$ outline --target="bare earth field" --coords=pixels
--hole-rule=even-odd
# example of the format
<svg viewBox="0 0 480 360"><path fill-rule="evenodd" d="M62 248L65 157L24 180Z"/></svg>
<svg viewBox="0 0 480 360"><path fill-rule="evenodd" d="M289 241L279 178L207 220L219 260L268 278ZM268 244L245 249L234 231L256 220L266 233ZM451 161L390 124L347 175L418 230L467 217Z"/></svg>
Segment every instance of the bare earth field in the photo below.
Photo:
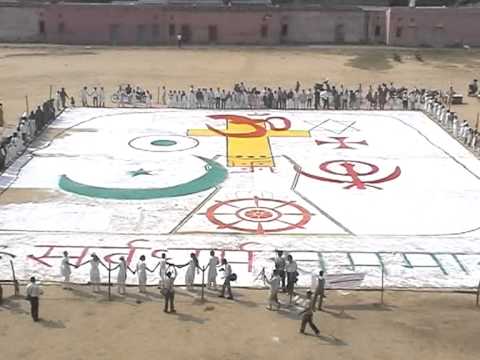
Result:
<svg viewBox="0 0 480 360"><path fill-rule="evenodd" d="M208 295L206 304L199 302L198 297L181 290L177 292L177 315L162 313L163 300L156 289L151 289L147 297L137 295L137 289L128 290L134 295L108 303L103 295L92 296L85 286L67 292L56 286L48 286L42 301L40 315L44 320L34 324L28 314L28 303L20 298L13 298L11 287L4 287L7 299L0 308L0 359L70 360L125 359L223 359L227 360L254 359L302 359L407 360L424 359L448 360L477 359L480 352L479 331L480 310L474 306L474 296L454 293L386 292L386 306L379 305L379 292L328 292L326 311L314 314L321 331L320 337L298 335L299 317L288 311L272 312L265 310L267 291L234 290L238 300L231 302ZM325 79L351 86L374 84L391 81L399 85L446 89L451 85L465 96L467 84L474 78L480 78L480 50L418 50L424 60L419 62L414 55L416 50L362 47L258 48L100 48L45 46L9 46L0 47L0 100L3 104L8 128L14 125L19 114L25 111L25 95L29 100L30 108L48 97L50 84L54 90L64 86L77 100L81 86L104 86L108 97L119 84L129 82L152 90L156 98L157 87L186 88L191 85L206 87L232 87L235 82L243 81L252 86L272 86L293 87L297 79L305 88ZM474 124L480 108L480 100L465 97L467 104L455 107L458 112ZM7 203L42 199L43 193L38 192L10 194ZM402 63L392 60L395 52L401 55Z"/></svg>
<svg viewBox="0 0 480 360"><path fill-rule="evenodd" d="M237 298L235 303L208 295L206 303L198 301L198 293L191 295L182 290L177 291L177 314L165 314L158 290L150 288L148 296L139 295L133 287L126 299L115 298L115 302L107 302L105 295L92 296L86 286L70 292L55 286L45 288L45 296L41 303L40 316L43 320L34 324L28 314L28 303L22 299L8 298L0 309L0 346L2 359L71 360L90 359L129 359L138 358L161 359L227 359L231 360L276 359L299 359L306 360L327 359L384 360L426 359L449 360L477 359L480 348L478 340L478 326L480 311L474 307L474 297L460 294L395 292L386 293L384 306L379 304L379 292L328 292L324 311L315 313L314 320L321 330L319 337L298 334L300 318L286 309L279 312L265 310L266 291L233 291Z"/></svg>
<svg viewBox="0 0 480 360"><path fill-rule="evenodd" d="M336 83L342 83L348 86L375 84L392 81L398 85L445 89L451 85L466 96L467 84L474 78L480 78L480 50L397 49L373 47L320 47L250 48L244 47L208 48L111 48L48 46L8 46L0 47L0 99L4 104L6 122L11 125L25 109L25 96L28 95L30 108L48 98L51 84L54 90L63 87L78 100L81 86L104 86L107 92L107 99L120 83L138 84L152 91L155 102L158 87L165 86L171 89L186 89L191 85L202 87L222 87L231 88L235 82L244 81L251 86L272 86L293 87L298 79L305 88L327 78ZM462 115L474 123L480 108L480 101L473 98L464 98L468 104L454 108ZM394 53L399 54L403 62L393 60ZM415 56L415 52L419 53L423 61L419 61Z"/></svg>

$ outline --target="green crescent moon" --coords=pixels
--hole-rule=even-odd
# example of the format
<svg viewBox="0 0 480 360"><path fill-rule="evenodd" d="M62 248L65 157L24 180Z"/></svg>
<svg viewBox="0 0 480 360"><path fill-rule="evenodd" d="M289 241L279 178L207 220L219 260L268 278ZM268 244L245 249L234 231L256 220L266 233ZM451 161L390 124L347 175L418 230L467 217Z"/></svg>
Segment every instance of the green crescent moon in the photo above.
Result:
<svg viewBox="0 0 480 360"><path fill-rule="evenodd" d="M208 164L205 166L206 172L204 175L185 183L163 188L110 188L88 185L77 182L62 174L59 181L59 186L62 190L80 195L97 198L121 200L143 200L184 196L204 191L214 187L220 184L227 178L228 174L227 169L217 162L200 156L195 156Z"/></svg>

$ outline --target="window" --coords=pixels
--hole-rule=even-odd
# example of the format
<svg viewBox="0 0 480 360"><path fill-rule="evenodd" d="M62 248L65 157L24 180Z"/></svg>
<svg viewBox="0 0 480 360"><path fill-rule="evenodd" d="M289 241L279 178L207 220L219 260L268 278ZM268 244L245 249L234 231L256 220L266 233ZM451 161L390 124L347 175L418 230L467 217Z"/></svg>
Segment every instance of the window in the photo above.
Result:
<svg viewBox="0 0 480 360"><path fill-rule="evenodd" d="M375 28L375 36L377 37L381 35L381 29L380 25L376 25Z"/></svg>
<svg viewBox="0 0 480 360"><path fill-rule="evenodd" d="M396 29L396 37L399 38L402 36L402 27L400 26L399 25Z"/></svg>
<svg viewBox="0 0 480 360"><path fill-rule="evenodd" d="M282 24L281 29L281 36L284 37L288 36L288 24Z"/></svg>
<svg viewBox="0 0 480 360"><path fill-rule="evenodd" d="M58 25L58 32L59 34L63 34L65 31L65 26L64 22L60 22Z"/></svg>
<svg viewBox="0 0 480 360"><path fill-rule="evenodd" d="M160 28L158 24L152 24L152 39L156 40L157 39L160 37Z"/></svg>
<svg viewBox="0 0 480 360"><path fill-rule="evenodd" d="M266 38L268 35L268 25L262 25L261 28L261 36L262 38Z"/></svg>
<svg viewBox="0 0 480 360"><path fill-rule="evenodd" d="M45 26L45 22L44 20L40 20L39 23L39 34L44 35L46 33Z"/></svg>
<svg viewBox="0 0 480 360"><path fill-rule="evenodd" d="M170 24L169 27L169 35L170 37L174 37L176 34L175 28L175 24Z"/></svg>

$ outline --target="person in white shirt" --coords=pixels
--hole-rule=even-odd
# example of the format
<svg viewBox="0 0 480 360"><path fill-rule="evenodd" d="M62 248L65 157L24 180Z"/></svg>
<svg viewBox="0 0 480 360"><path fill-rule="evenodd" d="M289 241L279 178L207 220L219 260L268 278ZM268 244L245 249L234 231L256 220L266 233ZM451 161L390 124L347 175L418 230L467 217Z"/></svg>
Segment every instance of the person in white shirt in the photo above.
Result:
<svg viewBox="0 0 480 360"><path fill-rule="evenodd" d="M156 268L159 267L159 287L157 287L161 289L164 288L166 277L167 262L166 255L167 254L163 253L162 252L160 261L159 261L154 270L154 272Z"/></svg>
<svg viewBox="0 0 480 360"><path fill-rule="evenodd" d="M162 293L165 297L165 301L164 312L168 313L168 307L170 307L170 311L171 313L175 313L176 312L174 302L174 297L175 293L174 288L174 282L177 276L177 271L175 267L173 267L173 272L171 271L167 271L166 274L166 280L165 278L164 288L162 289Z"/></svg>
<svg viewBox="0 0 480 360"><path fill-rule="evenodd" d="M112 271L118 269L117 278L118 293L123 296L126 292L126 287L127 269L131 270L130 269L126 263L125 258L121 255L120 260L120 261L118 265L112 269L111 268Z"/></svg>
<svg viewBox="0 0 480 360"><path fill-rule="evenodd" d="M67 251L62 252L64 257L63 257L60 268L61 275L64 277L64 283L63 288L66 289L71 289L70 285L71 266L76 266L70 263L70 261L69 256Z"/></svg>
<svg viewBox="0 0 480 360"><path fill-rule="evenodd" d="M217 271L217 267L220 263L219 259L218 258L215 254L214 250L210 250L210 257L209 262L207 266L208 267L207 286L210 289L216 289L217 285L216 283Z"/></svg>
<svg viewBox="0 0 480 360"><path fill-rule="evenodd" d="M191 260L186 264L181 267L189 265L188 266L185 276L185 283L188 291L193 289L193 287L195 279L195 275L197 272L198 274L200 269L198 260L194 252L190 254Z"/></svg>
<svg viewBox="0 0 480 360"><path fill-rule="evenodd" d="M224 282L222 286L222 290L220 295L218 296L222 298L225 297L225 290L229 291L228 292L228 296L227 299L233 300L233 297L230 283L232 275L232 269L226 258L222 258L222 265L225 267L219 271L224 271Z"/></svg>
<svg viewBox="0 0 480 360"><path fill-rule="evenodd" d="M29 302L30 302L31 308L31 314L33 321L37 322L39 319L39 298L43 293L42 289L39 286L36 282L36 278L31 276L30 280L30 284L26 286L26 297Z"/></svg>
<svg viewBox="0 0 480 360"><path fill-rule="evenodd" d="M140 255L140 260L137 264L136 268L135 273L137 273L138 279L139 292L142 293L146 293L147 274L146 272L147 270L151 272L151 271L147 266L145 262L146 259L144 255Z"/></svg>
<svg viewBox="0 0 480 360"><path fill-rule="evenodd" d="M105 107L105 92L103 87L100 87L100 91L99 89L98 94L99 107Z"/></svg>
<svg viewBox="0 0 480 360"><path fill-rule="evenodd" d="M294 262L292 255L288 255L287 258L286 268L287 280L287 290L288 294L290 297L290 302L291 304L292 300L294 292L295 283L297 282L297 264L295 260Z"/></svg>
<svg viewBox="0 0 480 360"><path fill-rule="evenodd" d="M91 260L89 260L77 266L80 267L88 263L90 263L90 283L92 287L92 291L95 292L99 292L100 290L100 286L101 278L100 274L99 265L101 265L105 268L108 269L98 257L95 253L91 253Z"/></svg>
<svg viewBox="0 0 480 360"><path fill-rule="evenodd" d="M98 91L96 87L94 87L92 93L90 95L92 98L93 107L99 107L99 95Z"/></svg>
<svg viewBox="0 0 480 360"><path fill-rule="evenodd" d="M281 279L279 275L277 270L273 270L273 272L272 276L270 280L264 275L264 282L268 284L270 287L269 302L269 306L266 308L269 310L273 310L273 306L275 306L277 311L280 307L280 304L278 298L278 293L280 289Z"/></svg>
<svg viewBox="0 0 480 360"><path fill-rule="evenodd" d="M313 276L313 282L312 286L314 293L313 304L312 308L314 309L316 308L320 311L322 310L323 300L326 296L325 295L325 283L326 283L323 270L320 270L318 276ZM318 302L318 307L317 304L317 300Z"/></svg>
<svg viewBox="0 0 480 360"><path fill-rule="evenodd" d="M88 90L86 86L84 86L80 93L81 100L83 108L88 106Z"/></svg>
<svg viewBox="0 0 480 360"><path fill-rule="evenodd" d="M277 250L277 254L275 258L274 257L275 269L277 270L279 277L280 275L282 286L282 290L284 291L286 290L285 281L286 276L285 272L285 268L286 264L285 259L283 256L283 251Z"/></svg>

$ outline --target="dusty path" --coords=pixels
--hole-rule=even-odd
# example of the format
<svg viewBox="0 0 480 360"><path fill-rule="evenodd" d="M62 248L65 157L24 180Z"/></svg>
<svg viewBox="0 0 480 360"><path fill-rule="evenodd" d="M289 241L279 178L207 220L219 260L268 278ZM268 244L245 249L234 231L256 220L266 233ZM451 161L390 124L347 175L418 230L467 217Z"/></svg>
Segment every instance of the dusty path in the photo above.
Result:
<svg viewBox="0 0 480 360"><path fill-rule="evenodd" d="M80 87L102 85L107 89L107 96L122 83L130 82L151 89L156 100L157 88L163 86L186 89L191 85L210 87L232 87L233 83L243 81L252 85L293 87L297 79L306 87L326 78L349 86L392 81L397 84L412 86L447 89L450 84L465 95L467 84L474 78L480 78L480 51L459 49L447 50L422 49L418 51L423 61L419 61L414 55L416 51L409 49L404 50L368 47L337 47L233 48L109 48L46 46L0 46L0 97L5 107L5 117L10 125L16 121L16 117L26 109L25 98L27 94L30 108L49 96L50 84L55 89L64 87L78 99ZM480 99L465 98L468 104L455 108L464 116L474 122L480 109ZM395 52L401 56L401 63L392 60Z"/></svg>
<svg viewBox="0 0 480 360"><path fill-rule="evenodd" d="M136 289L132 288L126 300L105 301L105 296L92 297L86 287L71 292L55 286L46 288L41 310L42 323L33 323L26 312L28 303L23 300L9 298L0 309L0 346L2 359L28 360L103 359L205 359L214 360L293 359L310 360L325 359L386 360L425 359L452 360L477 359L480 348L478 337L479 309L474 309L474 295L388 292L385 297L387 306L378 305L379 294L370 292L332 292L328 294L326 311L315 314L315 321L321 330L321 337L303 336L298 333L299 321L296 315L287 311L271 312L265 309L266 291L235 291L238 301L232 302L209 295L207 303L202 304L182 289L177 292L177 315L162 313L163 301L155 288L148 297L138 296Z"/></svg>

